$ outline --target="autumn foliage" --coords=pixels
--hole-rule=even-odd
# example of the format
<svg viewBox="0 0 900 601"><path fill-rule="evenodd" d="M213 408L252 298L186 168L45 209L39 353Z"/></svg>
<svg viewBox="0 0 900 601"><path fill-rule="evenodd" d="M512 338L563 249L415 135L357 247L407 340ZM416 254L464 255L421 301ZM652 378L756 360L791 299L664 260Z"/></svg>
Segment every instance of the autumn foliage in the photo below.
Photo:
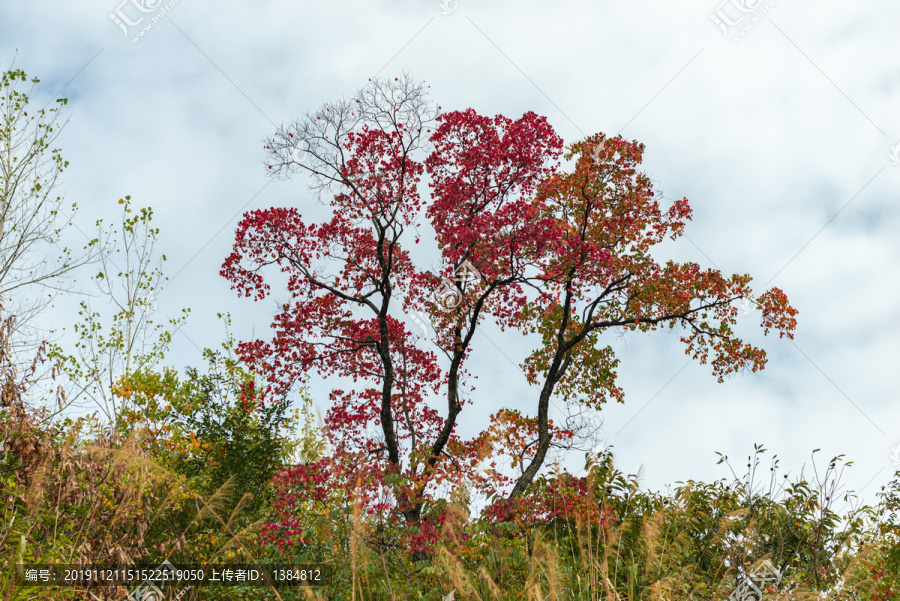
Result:
<svg viewBox="0 0 900 601"><path fill-rule="evenodd" d="M427 100L424 87L406 78L372 81L350 99L332 102L266 138L268 173L280 179L303 173L330 213L314 220L305 206L246 212L220 272L240 294L260 300L281 293L271 339L238 344L228 331L221 350L203 350L208 371L160 364L183 318L154 326L159 342L144 346L162 272L150 267L154 237L149 207L133 215L125 195L120 233L127 270L110 270L104 253L94 283L118 306L107 335L101 314L83 303L75 354L45 341L23 371L11 351L17 322L0 301L0 601L32 599L121 599L142 595L122 587L46 586L23 574L25 564L129 565L133 562L311 564L327 574L319 587L191 586L184 600L417 599L522 599L719 600L748 594L747 578L765 561L779 573L779 581L758 594L778 599L896 599L900 588L900 470L881 490L877 507L865 505L841 484L844 456L818 461L794 479L760 462L767 450L757 444L740 477L722 455L733 476L710 482L677 482L664 493L641 489L639 475L620 472L610 447L597 445L597 416L607 401L625 402L611 337L676 328L686 355L708 366L716 380L765 368L766 352L738 337L738 304L754 303L761 333L793 338L797 315L782 290L753 291L750 277L665 259L665 243L682 237L693 215L688 199L664 200L642 170L643 144L599 133L565 144L547 119L529 111L517 119L467 109L443 112ZM478 362L494 347L478 331L491 326L523 335L521 370L530 390L504 380L492 399L474 386L478 377L496 377ZM569 474L555 459L587 448L583 472ZM313 409L312 378L328 382L324 419ZM102 414L71 416L80 396L95 403ZM423 269L419 250L440 256L440 266ZM23 164L14 143L6 160ZM27 96L6 97L22 111Z"/></svg>
<svg viewBox="0 0 900 601"><path fill-rule="evenodd" d="M409 526L429 531L428 513L443 484L455 489L472 482L497 489L505 484L499 471L476 472L473 467L502 450L486 433L498 425L496 420L479 435L465 440L458 432L458 416L464 410L483 420L478 401L462 397L462 386L473 379L466 367L476 342L473 334L487 322L531 335L541 342L521 366L537 394L508 408L531 420L531 435L518 459L523 468L505 495L512 499L525 496L552 447L572 438L572 429L550 427L549 404L552 397L576 408L599 409L608 399L623 401L623 392L616 384L617 358L601 336L607 329L634 332L679 327L686 354L710 366L719 380L741 369L760 370L766 362L765 352L734 335L738 300L753 299L761 313L761 328L791 337L797 314L777 287L755 296L748 275L728 275L691 263L657 262L650 251L666 238L678 239L692 215L686 198L662 208L647 176L639 171L644 145L598 134L566 146L545 118L530 112L517 119L483 116L471 109L441 113L426 101L424 87L407 79L373 81L354 98L328 104L304 120L282 128L266 142L271 173L286 177L299 170L310 174L313 189L330 194L331 219L311 223L294 207L250 211L239 223L233 250L220 271L240 294L260 300L272 292L263 268L276 266L287 275L288 300L274 320L275 338L242 343L237 352L268 381L264 395L280 395L307 371L342 378L349 386L333 389L324 423L334 450L323 462L297 467L283 495L321 494L359 482L369 512L395 512ZM417 267L409 250L421 240L423 220L433 232L445 266L433 272ZM432 347L403 318L403 312L427 315L435 330ZM283 501L279 532L290 541L290 502ZM462 266L477 271L477 278L457 277ZM422 195L422 177L427 174L430 196ZM294 151L300 143L305 151L302 161ZM441 398L442 412L428 405Z"/></svg>

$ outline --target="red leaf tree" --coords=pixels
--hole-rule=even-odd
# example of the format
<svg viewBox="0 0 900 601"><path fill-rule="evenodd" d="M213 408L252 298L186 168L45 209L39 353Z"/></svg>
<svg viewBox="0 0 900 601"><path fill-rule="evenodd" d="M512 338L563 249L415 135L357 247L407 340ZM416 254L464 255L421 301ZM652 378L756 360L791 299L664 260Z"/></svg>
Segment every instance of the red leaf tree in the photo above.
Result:
<svg viewBox="0 0 900 601"><path fill-rule="evenodd" d="M314 191L330 193L331 220L308 224L295 207L246 212L238 227L234 247L220 271L242 295L262 299L271 291L262 271L276 264L287 276L290 297L274 320L274 340L242 343L237 352L255 370L268 378L267 394L282 394L307 371L353 379L351 390L333 390L324 423L334 451L325 459L281 475L285 482L314 482L320 498L323 486L357 489L370 513L391 514L421 533L408 542L419 558L443 517L423 515L442 483L512 483L509 500L525 495L553 446L564 446L574 432L553 426L548 411L552 397L576 408L598 409L607 399L624 400L614 372L619 360L600 337L606 330L641 331L680 327L687 354L711 367L719 381L736 370L764 368L766 352L742 341L732 331L738 312L736 301L753 299L762 313L761 327L792 337L796 312L776 287L755 298L748 275L727 276L692 263L656 262L649 251L666 237L678 238L692 214L686 198L661 209L649 179L638 171L644 145L598 134L569 146L563 158L573 166L565 172L559 162L563 144L545 118L530 112L516 120L478 115L473 109L443 113L427 101L424 86L406 78L370 81L355 97L324 105L320 110L281 128L266 142L269 172L279 178L306 171ZM491 416L491 425L471 440L456 435L457 419L467 403L461 392L476 330L487 321L540 337L542 342L523 364L529 382L539 389L534 399L516 406L533 417L503 411ZM428 219L446 267L435 272L417 268L408 252L423 218ZM477 475L475 467L501 451L518 458L522 473L512 482L494 469ZM434 328L433 346L427 346L401 319L403 311L427 316ZM301 539L290 500L282 499L284 530ZM429 176L430 199L419 193L424 172ZM500 436L513 422L524 436ZM430 398L443 399L440 413L427 404ZM286 496L302 494L295 485L285 485ZM519 448L496 448L498 439Z"/></svg>

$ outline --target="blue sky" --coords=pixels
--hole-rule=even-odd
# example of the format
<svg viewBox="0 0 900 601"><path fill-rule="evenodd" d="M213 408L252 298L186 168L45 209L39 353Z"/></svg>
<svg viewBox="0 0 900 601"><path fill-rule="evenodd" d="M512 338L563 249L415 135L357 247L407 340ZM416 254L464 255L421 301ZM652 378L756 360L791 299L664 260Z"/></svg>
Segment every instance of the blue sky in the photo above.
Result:
<svg viewBox="0 0 900 601"><path fill-rule="evenodd" d="M240 299L219 274L241 212L271 206L296 206L313 221L325 217L302 177L285 182L266 178L262 140L280 124L355 91L371 77L408 73L430 85L431 99L447 110L468 108L516 118L529 109L546 116L567 143L600 131L645 143L644 168L667 198L688 197L695 213L684 238L661 248L659 256L752 275L759 290L777 284L800 312L795 342L762 337L751 313L739 330L770 353L767 370L717 384L706 366L688 363L677 337L666 333L610 339L621 359L619 374L627 402L603 409L603 436L626 472L642 471L642 484L651 490L679 480L725 478L730 472L716 464L716 450L729 455L739 474L754 443L763 443L791 474L798 474L817 447L823 460L842 453L855 464L843 481L869 499L897 468L891 454L900 441L900 419L895 368L900 342L898 207L900 144L900 73L895 32L900 6L886 0L853 3L714 0L623 2L358 2L324 3L271 1L256 3L145 0L100 2L34 0L0 5L0 68L15 65L42 80L34 93L37 105L64 95L70 120L58 142L70 163L60 187L81 209L75 224L89 233L96 218L118 215L117 200L129 193L135 206L152 206L170 282L159 295L155 318L176 317L182 307L192 307L191 318L175 339L165 364L203 366L198 348L215 347L224 337L216 312L230 311L237 339L267 338L275 301ZM462 434L475 432L489 413L505 405L518 406L537 397L516 366L532 341L489 329L472 358L478 376L477 407L467 407ZM58 327L76 320L78 298L59 300L45 322ZM313 395L327 408L327 384L314 379ZM423 249L420 266L436 261L436 252ZM569 463L576 471L584 462L580 454Z"/></svg>

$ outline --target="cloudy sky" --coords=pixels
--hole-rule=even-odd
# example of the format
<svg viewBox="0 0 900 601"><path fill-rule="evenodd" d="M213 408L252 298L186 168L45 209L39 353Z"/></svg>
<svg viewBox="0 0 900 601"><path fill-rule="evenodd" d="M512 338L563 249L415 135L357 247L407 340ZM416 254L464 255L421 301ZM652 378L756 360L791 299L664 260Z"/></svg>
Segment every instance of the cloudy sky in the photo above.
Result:
<svg viewBox="0 0 900 601"><path fill-rule="evenodd" d="M267 338L275 301L240 299L218 273L242 211L292 205L314 220L324 216L301 176L289 182L267 179L261 138L324 102L352 94L372 76L394 77L405 71L430 85L431 99L443 107L516 117L529 110L544 115L567 143L599 131L645 143L644 168L668 199L688 197L695 214L684 238L661 249L661 256L754 276L757 289L780 286L800 313L795 342L761 337L752 313L742 317L741 333L770 352L766 371L717 383L706 366L689 363L676 336L661 333L610 340L621 356L620 379L627 402L603 409L603 437L627 473L643 468L642 485L655 490L680 480L729 477L714 452L728 454L739 473L755 442L778 454L782 469L798 475L817 447L818 466L839 453L854 463L843 481L869 501L896 468L891 452L900 442L896 368L900 349L899 206L900 142L900 62L895 31L900 5L884 0L851 3L714 0L622 2L446 1L247 2L34 0L0 3L0 69L14 64L39 79L34 104L67 96L69 122L58 142L69 162L61 188L82 209L74 222L88 234L97 218L118 215L118 199L130 193L136 206L152 206L170 282L158 296L155 318L176 317L183 306L193 309L188 323L176 336L166 364L202 366L199 348L217 346L224 334L216 312L231 311L237 339ZM475 352L478 411L468 407L462 434L473 433L490 411L536 398L516 365L527 353L519 335L488 331ZM78 299L61 299L46 320L58 327L75 321ZM313 393L324 409L328 388L315 380ZM569 463L575 471L584 464L580 455Z"/></svg>

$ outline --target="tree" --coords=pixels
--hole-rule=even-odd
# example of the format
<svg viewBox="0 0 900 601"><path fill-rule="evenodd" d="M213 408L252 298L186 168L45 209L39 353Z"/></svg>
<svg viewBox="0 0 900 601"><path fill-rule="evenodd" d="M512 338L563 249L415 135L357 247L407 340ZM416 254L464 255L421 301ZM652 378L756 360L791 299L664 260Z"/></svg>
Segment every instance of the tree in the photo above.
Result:
<svg viewBox="0 0 900 601"><path fill-rule="evenodd" d="M172 368L159 371L146 367L121 375L112 388L112 393L121 400L118 431L124 436L135 433L143 449L168 469L185 476L189 487L208 498L233 478L232 496L223 503L224 516L238 509L250 515L257 515L271 500L272 481L276 471L290 461L299 444L292 437L301 418L301 410L290 411L286 403L258 404L257 397L258 383L233 356L234 340L229 330L231 315L218 314L226 323L226 339L221 346L224 351L204 349L203 356L208 363L207 374L188 366L182 379ZM312 401L305 390L301 393L307 406Z"/></svg>
<svg viewBox="0 0 900 601"><path fill-rule="evenodd" d="M766 352L740 340L732 330L738 310L733 302L753 297L749 275L723 276L717 269L702 270L696 263L657 262L649 251L666 237L679 238L692 213L686 198L675 202L666 212L661 209L648 178L637 171L644 145L598 134L570 146L565 160L577 159L572 173L554 173L540 184L533 201L522 208L517 221L521 235L504 234L505 220L496 220L504 211L504 197L487 184L473 189L467 181L490 181L493 172L490 161L479 161L457 173L449 173L446 166L468 162L466 155L473 152L490 157L491 147L480 139L471 148L456 143L460 129L469 136L487 121L470 112L449 116L436 133L439 153L430 157L437 198L429 209L440 237L452 242L455 255L478 257L487 281L510 286L508 298L487 307L493 315L511 312L513 324L526 332L540 334L544 343L524 362L529 382L540 387L537 408L539 439L532 462L516 482L509 496L523 496L541 467L552 439L548 425L549 400L554 394L567 403L587 404L598 409L609 397L621 401L624 393L615 383L617 361L611 347L601 345L600 334L606 330L645 331L682 326L685 352L702 363L710 361L719 382L740 369L760 370L766 363ZM773 287L754 301L762 312L761 325L767 335L772 328L792 339L796 313L782 291ZM533 299L522 294L527 287L538 292ZM488 300L489 289L475 300ZM472 331L478 322L469 319L468 328ZM449 157L439 154L446 147Z"/></svg>
<svg viewBox="0 0 900 601"><path fill-rule="evenodd" d="M74 324L74 332L80 338L75 344L76 352L67 352L57 343L50 344L50 358L62 358L62 369L77 392L68 397L71 405L84 395L100 408L109 422L114 425L126 407L128 399L113 394L113 387L120 378L127 377L136 370L153 369L164 357L173 335L184 323L190 312L190 308L182 309L182 317L169 320L169 328L153 322L151 316L157 305L154 295L164 280L162 265L167 257L162 253L154 268L154 247L160 229L152 227L153 208L145 207L133 213L130 195L118 201L122 208L121 223L106 229L100 219L96 224L103 251L99 259L101 268L93 279L101 297L111 301L118 310L112 317L105 335L103 314L93 310L89 302L80 301L82 322ZM156 336L156 341L147 341L151 333Z"/></svg>
<svg viewBox="0 0 900 601"><path fill-rule="evenodd" d="M83 249L84 253L76 255L67 247L60 247L63 230L72 224L72 216L63 222L63 198L55 194L59 176L69 163L53 145L65 124L58 123L58 112L68 99L57 99L52 109L30 107L33 88L40 80L32 77L30 88L22 90L23 82L29 81L24 71L12 68L0 73L0 294L12 305L9 311L16 316L10 347L12 356L30 356L40 343L41 335L34 320L54 299L53 291L62 291L62 279L71 275L74 270L95 260L99 251L99 239L91 240ZM28 298L39 288L44 290L38 297ZM77 203L72 203L71 208L73 215L77 212Z"/></svg>
<svg viewBox="0 0 900 601"><path fill-rule="evenodd" d="M573 434L568 428L552 429L547 405L554 396L570 405L599 409L607 399L624 400L615 382L616 357L599 339L604 330L645 331L681 325L687 354L711 366L719 379L744 367L756 371L765 365L765 352L735 337L736 301L753 297L749 275L726 276L691 263L656 263L649 251L667 236L677 239L692 214L686 198L663 212L646 176L637 171L644 145L598 134L570 145L565 160L576 159L573 172L560 172L561 141L545 118L529 112L517 119L483 117L471 109L440 114L426 100L424 87L407 77L372 81L353 98L327 104L303 120L280 128L266 143L272 175L283 178L302 170L310 174L314 190L333 192L331 220L308 225L296 208L276 208L247 212L237 227L234 248L220 271L242 295L262 299L271 291L261 270L275 264L290 276L286 287L292 298L274 319L275 339L242 343L237 352L268 379L269 393L284 393L296 378L311 370L354 379L353 390L334 389L324 424L335 447L327 471L332 486L358 481L373 511L382 485L392 490L388 506L421 532L435 530L423 525L423 516L440 483L460 484L491 449L491 436L462 440L455 432L459 414L469 402L461 396L476 330L488 319L501 327L541 336L542 343L523 364L529 381L540 389L531 407L536 438L525 444L524 469L508 494L511 499L525 495L554 443ZM774 287L755 300L762 311L761 327L791 337L796 313L780 290ZM419 219L428 218L446 266L433 272L417 269L409 253L410 237L420 242ZM400 308L429 316L444 365L397 316ZM430 202L419 195L420 178L427 169L432 190ZM447 406L443 415L426 405L430 395L442 395ZM415 159L425 148L425 135L434 148L422 164ZM493 425L509 413L491 415ZM414 543L421 559L423 540Z"/></svg>

